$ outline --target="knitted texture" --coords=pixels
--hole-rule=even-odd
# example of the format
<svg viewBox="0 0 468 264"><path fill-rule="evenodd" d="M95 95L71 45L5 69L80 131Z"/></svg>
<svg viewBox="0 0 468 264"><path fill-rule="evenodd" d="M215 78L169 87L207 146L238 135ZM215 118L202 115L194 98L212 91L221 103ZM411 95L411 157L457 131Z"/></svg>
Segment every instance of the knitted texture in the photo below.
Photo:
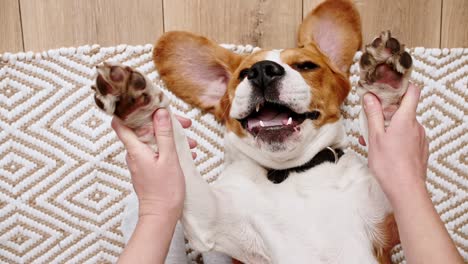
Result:
<svg viewBox="0 0 468 264"><path fill-rule="evenodd" d="M148 75L151 80L158 83L158 76L152 61L152 46L121 46L105 48L96 45L76 48L66 48L40 53L3 54L0 58L0 261L4 263L114 263L125 245L119 228L123 215L124 204L132 189L130 178L124 160L124 149L110 127L110 118L95 107L90 87L96 75L95 66L105 61L120 62L135 68ZM468 261L468 136L467 132L468 92L468 49L431 49L418 48L409 50L414 60L412 81L424 87L418 109L418 119L425 127L430 143L430 156L427 185L436 207L464 258ZM193 119L193 125L187 134L198 141L196 164L207 182L215 181L222 168L223 158L223 126L215 121L214 117L186 104L169 92L163 90L171 98L173 111ZM350 149L365 158L367 149L358 144L359 132L357 118L360 108L358 95L352 90L343 108L346 129L349 135ZM354 87L358 82L360 51L355 57L350 79ZM239 53L250 53L256 49L250 46L223 45L224 47ZM193 261L202 262L201 256L188 247L189 256ZM396 263L403 262L403 252L397 248L393 257Z"/></svg>

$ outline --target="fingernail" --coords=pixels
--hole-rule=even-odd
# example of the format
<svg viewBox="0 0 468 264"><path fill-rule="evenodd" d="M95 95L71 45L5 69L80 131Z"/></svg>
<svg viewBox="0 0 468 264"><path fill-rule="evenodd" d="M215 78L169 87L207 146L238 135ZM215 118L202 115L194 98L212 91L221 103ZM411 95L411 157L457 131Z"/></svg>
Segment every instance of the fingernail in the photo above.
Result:
<svg viewBox="0 0 468 264"><path fill-rule="evenodd" d="M374 104L375 103L375 99L374 96L368 93L366 95L365 93L363 100L364 98L364 105L366 106L370 106Z"/></svg>
<svg viewBox="0 0 468 264"><path fill-rule="evenodd" d="M415 85L411 88L414 90L418 92L422 91L421 90L421 87Z"/></svg>
<svg viewBox="0 0 468 264"><path fill-rule="evenodd" d="M158 110L157 111L156 113L157 117L157 121L159 125L165 125L169 123L169 114L167 110L163 108L162 108Z"/></svg>

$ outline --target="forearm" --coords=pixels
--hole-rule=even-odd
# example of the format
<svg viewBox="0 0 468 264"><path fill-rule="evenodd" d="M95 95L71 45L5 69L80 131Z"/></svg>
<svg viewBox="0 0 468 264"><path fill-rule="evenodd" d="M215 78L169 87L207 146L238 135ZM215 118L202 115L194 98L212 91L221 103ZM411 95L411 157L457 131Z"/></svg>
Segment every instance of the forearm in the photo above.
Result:
<svg viewBox="0 0 468 264"><path fill-rule="evenodd" d="M398 196L393 195L390 199L394 208L394 213L398 227L401 241L407 262L412 264L421 263L464 263L433 205L425 186L421 185L415 186L411 186L412 190L402 190Z"/></svg>
<svg viewBox="0 0 468 264"><path fill-rule="evenodd" d="M144 216L139 219L135 230L132 236L120 257L119 258L118 263L141 263L143 264L148 263L155 264L164 263L165 259L167 255L177 220L169 216L152 216Z"/></svg>

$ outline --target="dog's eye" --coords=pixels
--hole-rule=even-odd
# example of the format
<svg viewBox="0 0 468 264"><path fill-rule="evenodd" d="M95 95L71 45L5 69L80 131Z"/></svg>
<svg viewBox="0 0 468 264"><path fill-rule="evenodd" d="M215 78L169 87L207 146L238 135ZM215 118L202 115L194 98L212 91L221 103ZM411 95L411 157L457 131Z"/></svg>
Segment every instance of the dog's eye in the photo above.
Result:
<svg viewBox="0 0 468 264"><path fill-rule="evenodd" d="M300 71L307 71L314 70L320 67L316 64L310 61L306 61L306 62L297 63L293 65L293 69L294 68Z"/></svg>
<svg viewBox="0 0 468 264"><path fill-rule="evenodd" d="M244 69L240 71L238 79L241 80L242 80L248 75L249 71L249 69L245 68L247 69Z"/></svg>

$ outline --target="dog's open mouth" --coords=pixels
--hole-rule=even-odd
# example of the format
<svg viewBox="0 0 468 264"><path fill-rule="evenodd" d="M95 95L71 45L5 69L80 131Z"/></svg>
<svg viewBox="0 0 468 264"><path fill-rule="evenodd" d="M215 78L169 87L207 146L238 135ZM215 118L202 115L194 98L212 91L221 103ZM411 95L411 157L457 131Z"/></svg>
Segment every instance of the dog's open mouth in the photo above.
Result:
<svg viewBox="0 0 468 264"><path fill-rule="evenodd" d="M317 119L320 113L316 111L299 114L293 111L287 107L282 105L267 102L263 104L258 104L253 112L245 118L239 120L244 128L255 137L268 142L279 141L283 141L293 133L300 131L300 124L304 122L307 119Z"/></svg>

